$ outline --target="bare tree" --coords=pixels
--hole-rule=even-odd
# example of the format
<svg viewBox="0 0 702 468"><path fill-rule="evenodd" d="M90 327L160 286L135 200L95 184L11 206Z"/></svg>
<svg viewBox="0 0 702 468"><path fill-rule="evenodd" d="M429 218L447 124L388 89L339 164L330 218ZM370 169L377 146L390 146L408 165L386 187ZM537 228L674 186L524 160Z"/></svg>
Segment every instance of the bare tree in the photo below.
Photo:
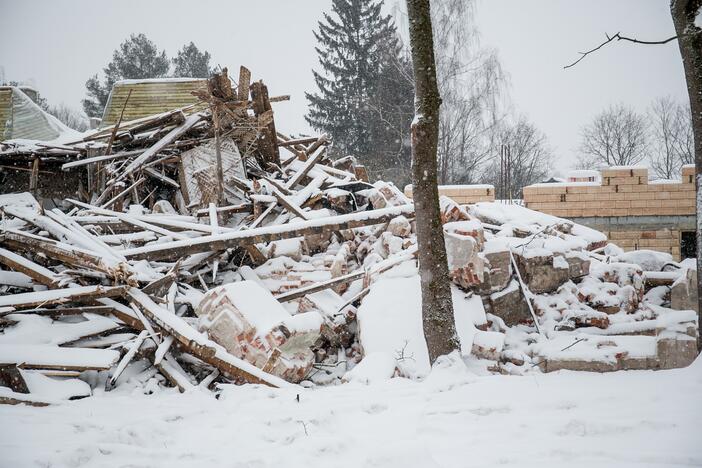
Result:
<svg viewBox="0 0 702 468"><path fill-rule="evenodd" d="M658 177L669 179L677 178L680 174L681 165L693 162L693 146L692 129L689 108L682 104L675 102L671 97L663 97L655 100L649 109L650 131L650 150L651 166Z"/></svg>
<svg viewBox="0 0 702 468"><path fill-rule="evenodd" d="M83 132L89 129L89 120L86 114L79 110L70 107L62 103L56 106L50 106L47 108L47 112L55 117L60 121L70 128L78 131Z"/></svg>
<svg viewBox="0 0 702 468"><path fill-rule="evenodd" d="M493 154L497 154L501 145L509 147L510 161L510 178L514 197L521 198L522 187L543 181L548 176L553 164L553 151L548 142L546 135L538 129L523 116L516 123L512 124L505 123L500 126L500 130L497 134L497 145L492 149ZM492 158L491 164L487 166L482 178L500 189L499 162L498 158Z"/></svg>
<svg viewBox="0 0 702 468"><path fill-rule="evenodd" d="M623 166L638 164L645 159L647 147L647 124L645 118L630 108L621 104L610 107L595 117L591 123L583 128L580 149L583 156L583 162L590 167Z"/></svg>
<svg viewBox="0 0 702 468"><path fill-rule="evenodd" d="M670 38L659 41L641 41L622 36L618 33L613 36L607 36L607 40L595 48L583 53L578 60L564 68L572 67L591 53L610 43L615 39L628 41L640 44L664 44L677 39L684 69L691 114L696 180L696 212L697 226L696 233L697 267L698 273L702 271L702 218L702 0L670 0L670 9L676 35ZM702 272L698 277L697 289L698 293L698 323L702 323ZM702 351L702 334L698 334L698 350Z"/></svg>
<svg viewBox="0 0 702 468"><path fill-rule="evenodd" d="M442 100L439 127L438 158L438 178L440 183L475 183L481 176L484 166L489 159L499 123L503 117L507 94L505 90L506 76L502 69L496 52L492 49L483 47L478 40L478 30L474 20L476 0L432 0L431 7L438 86ZM406 14L398 6L393 13L400 24L406 24Z"/></svg>
<svg viewBox="0 0 702 468"><path fill-rule="evenodd" d="M498 122L501 118L500 109L506 78L495 51L481 47L478 38L478 31L473 19L476 2L468 0L437 0L432 2L432 15L436 48L437 74L438 84L442 100L442 109L439 126L438 158L439 162L439 182L444 183L474 183L479 177L482 167L488 158Z"/></svg>
<svg viewBox="0 0 702 468"><path fill-rule="evenodd" d="M459 349L454 320L452 299L443 232L440 215L437 181L437 149L441 100L437 84L431 16L429 0L407 0L410 40L415 88L415 116L411 128L412 164L412 177L415 206L419 262L422 296L423 327L431 363L439 356Z"/></svg>

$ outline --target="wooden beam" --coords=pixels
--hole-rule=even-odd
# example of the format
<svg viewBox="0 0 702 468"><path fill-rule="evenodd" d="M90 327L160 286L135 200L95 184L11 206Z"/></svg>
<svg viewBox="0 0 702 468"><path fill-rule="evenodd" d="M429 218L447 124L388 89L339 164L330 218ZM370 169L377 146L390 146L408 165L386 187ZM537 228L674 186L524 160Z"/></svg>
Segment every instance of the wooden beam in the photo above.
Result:
<svg viewBox="0 0 702 468"><path fill-rule="evenodd" d="M400 206L316 219L281 225L270 226L206 236L186 240L167 242L124 250L119 252L129 259L147 259L152 260L171 259L200 252L219 251L234 247L310 235L379 224L388 222L399 215L410 216L414 213L414 206L409 204Z"/></svg>
<svg viewBox="0 0 702 468"><path fill-rule="evenodd" d="M286 184L286 188L293 189L309 172L322 158L326 152L326 148L319 148L304 164L301 169L294 174L288 181Z"/></svg>
<svg viewBox="0 0 702 468"><path fill-rule="evenodd" d="M126 289L122 286L82 286L84 287L67 288L0 296L0 307L12 307L16 309L20 309L50 305L60 304L68 302L83 302L90 301L99 298L124 296Z"/></svg>
<svg viewBox="0 0 702 468"><path fill-rule="evenodd" d="M69 371L74 370L82 371L89 370L108 370L119 358L119 352L110 350L79 348L67 348L49 345L25 345L3 344L0 348L0 365L16 365L23 369L49 369Z"/></svg>
<svg viewBox="0 0 702 468"><path fill-rule="evenodd" d="M258 149L265 163L269 163L279 167L280 165L280 159L279 150L277 146L277 134L275 128L275 124L272 118L272 110L268 94L268 90L261 80L251 84L250 88L254 114L256 117L260 117L267 113L271 113L271 118L269 123L261 130L257 143ZM262 169L266 169L265 164Z"/></svg>
<svg viewBox="0 0 702 468"><path fill-rule="evenodd" d="M314 284L309 286L286 292L275 296L276 299L280 302L287 302L304 296L310 294L330 288L340 284L351 282L364 277L367 273L364 271L359 271L328 280L323 282Z"/></svg>

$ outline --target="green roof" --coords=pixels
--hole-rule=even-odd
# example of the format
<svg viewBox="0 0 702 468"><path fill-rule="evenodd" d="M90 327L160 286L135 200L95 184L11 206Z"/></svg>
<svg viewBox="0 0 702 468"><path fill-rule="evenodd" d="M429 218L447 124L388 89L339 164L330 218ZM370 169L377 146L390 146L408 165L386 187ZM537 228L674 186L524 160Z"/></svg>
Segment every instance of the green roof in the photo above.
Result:
<svg viewBox="0 0 702 468"><path fill-rule="evenodd" d="M200 102L193 92L206 89L206 79L186 78L166 78L162 79L125 80L115 83L112 90L103 114L101 127L115 125L124 107L123 122L129 121L197 104L192 108L188 109L185 113L192 113L204 109L207 104ZM131 90L131 94L125 108L125 102Z"/></svg>

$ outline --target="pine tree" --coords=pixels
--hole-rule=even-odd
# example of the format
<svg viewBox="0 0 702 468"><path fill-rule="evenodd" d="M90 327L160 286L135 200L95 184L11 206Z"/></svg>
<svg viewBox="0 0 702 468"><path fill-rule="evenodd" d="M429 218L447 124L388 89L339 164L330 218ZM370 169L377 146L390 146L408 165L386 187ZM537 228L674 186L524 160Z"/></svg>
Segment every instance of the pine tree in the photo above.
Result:
<svg viewBox="0 0 702 468"><path fill-rule="evenodd" d="M208 51L201 52L192 41L179 51L176 57L172 60L175 67L173 77L185 77L206 78L210 76L211 71L209 62L211 57Z"/></svg>
<svg viewBox="0 0 702 468"><path fill-rule="evenodd" d="M409 166L409 146L406 138L412 114L412 86L408 62L402 55L395 26L390 16L384 16L381 11L381 2L377 0L332 0L332 15L324 13L324 20L318 23L319 31L314 33L319 43L318 52L322 72L312 71L320 93L305 93L311 107L306 119L313 128L329 133L337 146L342 152L356 156L373 171L398 166L398 155L404 154L405 166Z"/></svg>
<svg viewBox="0 0 702 468"><path fill-rule="evenodd" d="M102 85L99 80L97 74L90 78L86 83L88 98L82 101L83 107L88 116L95 117L101 117L114 83L122 79L136 79L157 78L167 76L169 69L169 61L164 51L159 51L155 44L143 34L133 35L123 43L113 53L112 61L103 70L105 77Z"/></svg>

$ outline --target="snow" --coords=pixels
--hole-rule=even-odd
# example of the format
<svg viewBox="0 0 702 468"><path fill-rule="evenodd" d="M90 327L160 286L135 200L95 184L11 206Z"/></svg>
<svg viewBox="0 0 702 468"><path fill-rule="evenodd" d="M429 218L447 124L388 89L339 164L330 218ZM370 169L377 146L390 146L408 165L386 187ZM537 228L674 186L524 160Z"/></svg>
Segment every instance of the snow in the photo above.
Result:
<svg viewBox="0 0 702 468"><path fill-rule="evenodd" d="M359 340L364 350L364 355L375 353L385 353L394 357L398 362L399 369L404 376L420 377L428 374L430 367L427 346L424 336L422 320L420 277L416 274L416 270L405 270L401 264L396 268L403 274L410 273L410 276L393 276L391 270L372 285L370 291L358 309ZM487 321L481 298L477 295L468 295L452 284L452 296L455 324L463 355L470 355L477 325L486 325Z"/></svg>
<svg viewBox="0 0 702 468"><path fill-rule="evenodd" d="M46 376L37 371L32 371L20 370L23 377L31 394L41 400L65 400L76 397L84 397L92 395L91 387L85 382L81 380L72 378L70 379L57 379Z"/></svg>
<svg viewBox="0 0 702 468"><path fill-rule="evenodd" d="M494 190L494 185L490 184L460 184L456 185L438 185L439 191L446 189L469 189L485 190L490 189ZM413 186L412 184L407 184L404 189L405 192L412 192Z"/></svg>
<svg viewBox="0 0 702 468"><path fill-rule="evenodd" d="M646 357L655 358L656 354L656 337L650 336L598 336L582 333L572 335L564 334L545 338L532 346L533 351L542 359L572 360L593 362L597 361L612 363L617 362L617 356L627 352L629 358L642 358Z"/></svg>
<svg viewBox="0 0 702 468"><path fill-rule="evenodd" d="M532 184L526 187L542 188L559 187L566 187L566 186L570 187L577 186L583 187L584 186L599 186L602 184L599 182L570 182L566 181L564 182L550 182L538 183Z"/></svg>
<svg viewBox="0 0 702 468"><path fill-rule="evenodd" d="M36 303L61 300L79 294L83 294L98 293L102 291L109 291L120 287L85 286L80 287L60 289L37 292L31 292L4 296L0 298L0 306L11 306L24 303Z"/></svg>
<svg viewBox="0 0 702 468"><path fill-rule="evenodd" d="M582 178L591 177L600 178L600 172L596 170L588 170L582 169L580 170L571 170L567 172L566 177L571 178Z"/></svg>
<svg viewBox="0 0 702 468"><path fill-rule="evenodd" d="M9 314L7 318L18 323L0 335L0 345L13 344L36 344L59 345L71 342L87 336L96 335L119 327L115 320L93 314L86 313L83 321L75 323L55 321L48 317L26 314Z"/></svg>
<svg viewBox="0 0 702 468"><path fill-rule="evenodd" d="M214 235L203 236L195 239L188 239L158 244L152 244L137 248L127 249L121 252L126 257L163 250L166 248L171 249L201 245L206 245L212 242L221 241L229 241L242 238L248 238L258 235L271 235L290 232L294 230L320 227L330 224L334 225L348 222L363 221L385 217L395 217L401 215L411 215L414 211L414 206L409 204L392 207L324 218L320 218L297 222L263 227Z"/></svg>
<svg viewBox="0 0 702 468"><path fill-rule="evenodd" d="M492 202L480 202L470 206L470 212L480 218L490 219L499 225L503 225L503 229L509 227L504 224L523 226L533 224L540 226L545 226L557 224L571 224L573 237L567 237L564 241L569 243L569 245L562 245L561 248L566 248L569 250L577 249L577 243L581 243L585 241L589 243L603 242L607 240L606 236L602 233L598 231L565 219L528 209L515 204L510 205ZM550 238L549 241L554 242L560 242L554 238ZM523 244L523 238L518 241Z"/></svg>
<svg viewBox="0 0 702 468"><path fill-rule="evenodd" d="M623 165L621 166L610 166L605 169L610 170L639 170L644 169L648 170L648 167L644 165Z"/></svg>
<svg viewBox="0 0 702 468"><path fill-rule="evenodd" d="M692 257L694 258L689 258L685 259L679 263L682 269L691 269L695 270L697 269L696 258Z"/></svg>
<svg viewBox="0 0 702 468"><path fill-rule="evenodd" d="M636 250L623 253L616 256L616 261L627 263L636 264L646 271L661 271L666 264L675 264L675 263L671 255L667 253L644 249L640 250Z"/></svg>
<svg viewBox="0 0 702 468"><path fill-rule="evenodd" d="M657 179L649 181L649 184L680 184L682 180L676 179Z"/></svg>
<svg viewBox="0 0 702 468"><path fill-rule="evenodd" d="M502 466L526 468L646 467L699 466L702 462L702 446L699 442L700 395L702 391L702 359L690 367L678 370L617 372L608 374L563 372L525 377L473 375L458 359L436 367L426 381L418 382L400 378L363 385L351 384L314 389L272 389L254 385L224 386L219 400L195 389L184 394L159 389L153 396L119 387L109 394L96 389L96 397L41 408L1 405L3 465L15 467L34 466L144 466L173 468L207 466L301 467L318 466L348 467L371 466L396 467L423 466L440 468Z"/></svg>
<svg viewBox="0 0 702 468"><path fill-rule="evenodd" d="M383 381L392 378L395 372L397 365L397 360L392 354L383 352L375 352L365 356L358 365L344 375L344 380L348 382L355 382L367 384Z"/></svg>
<svg viewBox="0 0 702 468"><path fill-rule="evenodd" d="M119 357L118 351L95 349L61 348L56 346L40 345L30 345L0 344L0 364L40 363L46 366L76 367L85 367L106 369L116 362Z"/></svg>
<svg viewBox="0 0 702 468"><path fill-rule="evenodd" d="M429 373L430 367L428 351L423 332L421 309L421 292L419 275L408 278L382 278L373 284L369 293L360 305L357 316L359 331L359 340L366 356L372 353L387 353L402 361L398 364L405 376L423 376Z"/></svg>
<svg viewBox="0 0 702 468"><path fill-rule="evenodd" d="M165 77L163 78L155 78L133 79L125 79L115 82L115 85L124 85L146 83L170 83L183 82L202 81L206 80L202 78L176 77Z"/></svg>

